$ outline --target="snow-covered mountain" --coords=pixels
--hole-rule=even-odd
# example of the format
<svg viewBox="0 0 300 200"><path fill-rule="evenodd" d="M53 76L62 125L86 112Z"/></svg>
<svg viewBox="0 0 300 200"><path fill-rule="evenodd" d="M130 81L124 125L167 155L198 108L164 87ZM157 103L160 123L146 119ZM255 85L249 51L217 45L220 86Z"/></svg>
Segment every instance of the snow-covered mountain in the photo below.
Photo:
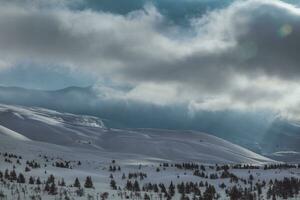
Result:
<svg viewBox="0 0 300 200"><path fill-rule="evenodd" d="M5 105L0 105L0 148L5 148L31 152L44 150L45 151L53 151L58 148L68 152L92 152L93 156L97 155L99 156L118 157L118 159L141 159L145 160L150 159L178 161L196 161L206 163L256 163L270 162L271 160L224 140L208 134L192 131L177 131L154 129L112 129L105 127L103 121L97 117L76 115L39 108L17 106Z"/></svg>
<svg viewBox="0 0 300 200"><path fill-rule="evenodd" d="M282 119L276 119L272 124L269 129L265 133L261 143L263 147L265 153L277 160L288 162L300 162L300 145L299 147L300 141L300 126L299 122L295 122L289 121Z"/></svg>
<svg viewBox="0 0 300 200"><path fill-rule="evenodd" d="M209 134L193 131L177 131L158 129L114 129L107 127L101 119L96 117L63 113L42 108L17 106L0 104L0 171L2 175L0 182L0 196L9 199L39 199L52 200L60 198L65 199L109 199L139 199L148 193L155 199L169 199L162 198L163 190L154 191L146 189L150 184L163 185L168 187L172 184L176 185L172 199L181 199L180 185L199 183L199 193L205 195L213 186L219 199L231 199L226 191L231 190L238 185L246 186L248 191L255 184L262 188L261 200L268 196L269 186L262 187L258 184L267 183L275 180L298 178L300 165L284 165L250 151L244 148ZM135 187L140 189L133 191L129 184L140 185ZM93 187L87 185L88 176L92 181ZM77 178L81 186L74 186ZM184 194L191 198L195 193ZM49 190L48 185L51 177L52 182ZM19 175L14 179L14 173ZM117 184L117 190L112 184ZM243 165L234 163L248 163ZM104 194L110 196L102 198ZM37 180L34 184L32 180ZM36 182L41 179L41 183Z"/></svg>
<svg viewBox="0 0 300 200"><path fill-rule="evenodd" d="M140 101L107 97L105 90L99 88L99 86L81 87L70 87L54 91L27 89L16 87L0 87L0 103L33 107L40 107L55 110L61 112L75 113L81 115L91 115L106 119L105 123L110 127L119 128L148 128L184 130L196 130L206 132L249 149L258 153L265 152L261 145L261 139L268 129L273 118L273 114L261 112L257 113L242 112L230 110L226 111L205 111L193 112L192 116L189 104L166 105L162 106ZM128 88L123 88L124 92L128 92Z"/></svg>

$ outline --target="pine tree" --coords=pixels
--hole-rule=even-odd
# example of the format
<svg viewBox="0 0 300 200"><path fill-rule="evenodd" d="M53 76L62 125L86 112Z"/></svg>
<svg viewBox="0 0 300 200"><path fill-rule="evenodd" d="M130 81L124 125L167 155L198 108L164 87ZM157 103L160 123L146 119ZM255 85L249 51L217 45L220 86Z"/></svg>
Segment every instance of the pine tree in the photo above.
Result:
<svg viewBox="0 0 300 200"><path fill-rule="evenodd" d="M44 189L44 191L49 191L50 189L49 182L46 182Z"/></svg>
<svg viewBox="0 0 300 200"><path fill-rule="evenodd" d="M51 195L56 195L57 193L57 188L54 182L53 182L50 187L49 190L48 194L49 193Z"/></svg>
<svg viewBox="0 0 300 200"><path fill-rule="evenodd" d="M254 180L254 178L252 174L249 175L249 180L252 181Z"/></svg>
<svg viewBox="0 0 300 200"><path fill-rule="evenodd" d="M60 181L60 186L66 186L64 179L62 177L61 183Z"/></svg>
<svg viewBox="0 0 300 200"><path fill-rule="evenodd" d="M150 198L148 194L146 192L144 195L144 200L150 200Z"/></svg>
<svg viewBox="0 0 300 200"><path fill-rule="evenodd" d="M155 185L154 183L153 187L153 191L156 193L160 192L159 191L159 189L156 183Z"/></svg>
<svg viewBox="0 0 300 200"><path fill-rule="evenodd" d="M175 185L174 187L173 182L171 182L169 186L169 194L172 196L174 196L175 192Z"/></svg>
<svg viewBox="0 0 300 200"><path fill-rule="evenodd" d="M113 190L117 190L116 181L112 179L111 180L110 185Z"/></svg>
<svg viewBox="0 0 300 200"><path fill-rule="evenodd" d="M10 180L13 181L17 180L17 175L15 171L16 170L14 170L10 172Z"/></svg>
<svg viewBox="0 0 300 200"><path fill-rule="evenodd" d="M124 173L123 172L122 178L123 180L127 178L126 177Z"/></svg>
<svg viewBox="0 0 300 200"><path fill-rule="evenodd" d="M25 178L23 174L21 173L20 173L17 179L17 182L20 183L25 183Z"/></svg>
<svg viewBox="0 0 300 200"><path fill-rule="evenodd" d="M33 185L35 181L33 177L31 175L29 179L29 184Z"/></svg>
<svg viewBox="0 0 300 200"><path fill-rule="evenodd" d="M241 198L242 197L242 193L240 192L236 186L233 186L229 192L230 199L233 200L237 200Z"/></svg>
<svg viewBox="0 0 300 200"><path fill-rule="evenodd" d="M210 200L214 199L215 193L216 195L216 191L214 187L215 186L209 185L206 189L203 194L204 199Z"/></svg>
<svg viewBox="0 0 300 200"><path fill-rule="evenodd" d="M40 178L38 177L36 181L36 184L39 185L41 184Z"/></svg>
<svg viewBox="0 0 300 200"><path fill-rule="evenodd" d="M257 184L257 191L259 197L262 193L262 189L260 184Z"/></svg>
<svg viewBox="0 0 300 200"><path fill-rule="evenodd" d="M47 182L50 183L54 183L55 182L55 178L52 174L48 177Z"/></svg>
<svg viewBox="0 0 300 200"><path fill-rule="evenodd" d="M82 187L81 186L80 182L78 178L76 178L74 183L73 186L78 188Z"/></svg>
<svg viewBox="0 0 300 200"><path fill-rule="evenodd" d="M140 191L140 189L139 184L137 180L135 180L134 185L134 191Z"/></svg>
<svg viewBox="0 0 300 200"><path fill-rule="evenodd" d="M25 168L25 172L29 172L30 170L30 169L27 165Z"/></svg>
<svg viewBox="0 0 300 200"><path fill-rule="evenodd" d="M93 188L93 184L92 179L89 175L87 178L86 176L86 180L84 186L86 188Z"/></svg>
<svg viewBox="0 0 300 200"><path fill-rule="evenodd" d="M126 187L127 190L132 191L133 190L133 186L131 182L132 181L127 180Z"/></svg>

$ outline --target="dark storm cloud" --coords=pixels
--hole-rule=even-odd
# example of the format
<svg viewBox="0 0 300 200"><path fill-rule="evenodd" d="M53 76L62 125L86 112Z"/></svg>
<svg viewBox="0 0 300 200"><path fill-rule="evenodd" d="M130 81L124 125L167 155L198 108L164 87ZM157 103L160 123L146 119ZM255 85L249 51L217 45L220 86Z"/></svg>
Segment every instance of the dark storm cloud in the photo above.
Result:
<svg viewBox="0 0 300 200"><path fill-rule="evenodd" d="M200 31L199 37L193 38L194 43L199 43L199 47L191 47L194 51L183 58L168 65L168 63L164 64L155 77L161 80L178 80L185 79L188 83L189 81L203 83L210 86L214 85L213 81L217 82L221 81L225 82L238 72L251 78L258 76L273 76L284 80L299 79L300 61L299 53L300 49L300 10L290 5L277 1L272 2L268 1L248 1L241 3L237 3L224 10L214 12L208 15L204 24L200 18L200 23L194 28ZM145 73L141 72L138 77L146 79L153 68L147 67ZM206 43L203 40L211 41L211 46L207 48L202 48L200 43ZM130 72L131 73L138 72L141 68ZM210 37L203 37L203 35L213 35ZM225 47L216 48L220 45ZM147 76L141 76L146 73ZM191 77L187 80L186 77Z"/></svg>
<svg viewBox="0 0 300 200"><path fill-rule="evenodd" d="M234 25L239 28L235 33L236 40L239 45L237 50L242 49L247 52L247 48L252 48L252 54L244 60L240 60L241 69L247 72L258 70L272 76L276 76L284 79L299 78L300 66L299 68L300 59L299 55L300 45L300 10L289 7L285 7L279 5L275 6L267 3L256 7L253 6L248 9L237 12L237 15L246 16L243 22L241 22ZM244 44L249 46L242 47L243 43ZM236 52L237 56L240 52Z"/></svg>
<svg viewBox="0 0 300 200"><path fill-rule="evenodd" d="M112 68L128 65L136 60L145 60L154 59L158 54L150 51L154 48L165 48L158 42L161 40L165 41L166 39L159 35L154 28L156 20L159 20L160 16L155 10L148 10L149 13L139 12L133 13L129 16L125 17L112 15L107 13L96 13L88 11L77 12L73 12L69 10L38 10L34 8L27 9L11 6L1 8L1 13L0 26L2 27L0 33L0 43L3 63L6 61L21 61L29 59L35 61L47 63L56 63L66 65L73 65L79 67L86 67L90 65L102 69L107 67ZM149 45L144 41L147 37ZM149 46L149 49L144 47Z"/></svg>
<svg viewBox="0 0 300 200"><path fill-rule="evenodd" d="M107 77L124 85L128 84L135 88L126 98L146 98L150 96L153 101L155 95L169 103L172 99L193 101L196 106L225 108L234 105L245 107L250 104L260 107L268 107L281 110L287 110L287 104L296 106L297 93L300 89L298 83L300 59L298 55L300 48L300 9L280 1L266 1L251 0L247 1L238 1L227 7L219 10L215 10L199 17L187 18L190 24L188 28L179 24L170 23L161 8L150 5L138 10L127 12L123 15L112 12L104 12L97 9L71 9L69 3L61 6L49 6L31 1L31 6L25 7L15 2L11 3L7 2L0 8L0 67L4 68L24 62L33 62L40 66L47 65L63 66L97 75L101 78ZM160 86L168 97L155 93ZM291 92L287 85L293 85L296 94ZM270 96L276 97L278 101L270 102ZM150 88L153 92L144 93ZM288 95L292 101L285 99ZM203 102L208 96L210 100ZM285 106L279 106L279 101Z"/></svg>
<svg viewBox="0 0 300 200"><path fill-rule="evenodd" d="M202 40L211 40L212 45L205 50L201 46L195 47L191 43L192 53L183 58L170 63L164 63L159 70L153 67L139 68L135 69L131 68L127 70L128 74L134 75L142 80L153 79L157 81L163 80L168 81L174 80L192 84L199 88L203 86L210 92L215 89L224 90L224 88L236 83L231 83L233 76L243 75L251 79L263 76L289 81L293 80L298 82L300 69L299 65L300 61L299 53L300 49L300 10L290 5L277 1L249 1L241 3L237 3L224 10L217 11L209 14L205 20L201 18L195 28L199 30L200 36L193 39L195 43L206 43ZM253 95L258 99L264 97L263 92L258 92L262 95ZM216 48L216 41L225 46L221 48ZM213 36L203 37L203 34Z"/></svg>

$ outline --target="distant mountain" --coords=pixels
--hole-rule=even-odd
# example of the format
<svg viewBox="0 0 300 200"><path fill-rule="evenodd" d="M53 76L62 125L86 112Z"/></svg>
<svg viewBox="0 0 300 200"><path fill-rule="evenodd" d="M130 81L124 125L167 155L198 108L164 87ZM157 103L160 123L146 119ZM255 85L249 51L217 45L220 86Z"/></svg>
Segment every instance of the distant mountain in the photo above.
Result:
<svg viewBox="0 0 300 200"><path fill-rule="evenodd" d="M268 154L272 157L280 160L289 161L300 162L300 125L296 122L292 122L281 119L276 119L272 124L265 134L261 142L264 152Z"/></svg>
<svg viewBox="0 0 300 200"><path fill-rule="evenodd" d="M0 103L33 107L39 107L56 110L60 112L66 112L81 115L88 115L98 117L102 119L109 128L148 128L178 130L195 130L205 132L235 143L259 153L271 154L280 151L293 151L300 152L298 145L300 132L298 125L292 124L286 121L276 119L272 113L265 112L240 112L231 110L215 112L205 111L197 112L192 116L189 115L189 109L187 105L178 104L176 105L162 106L130 100L114 99L106 99L91 87L71 87L54 91L32 90L14 87L0 87Z"/></svg>
<svg viewBox="0 0 300 200"><path fill-rule="evenodd" d="M107 154L120 155L125 153L134 156L168 160L175 161L197 161L205 163L250 163L257 164L267 162L271 162L271 160L241 147L214 136L199 132L193 131L174 131L158 129L114 129L106 128L101 119L95 117L62 113L56 111L44 109L28 107L12 106L2 104L0 107L0 146L2 141L7 141L18 144L20 141L25 142L23 148L28 144L33 148L35 143L38 146L42 142L49 144L62 146L65 148L81 148L83 149L97 151L97 155Z"/></svg>
<svg viewBox="0 0 300 200"><path fill-rule="evenodd" d="M0 102L9 104L13 104L31 106L36 106L48 108L53 108L67 110L73 109L74 107L78 107L79 104L86 101L90 102L94 99L96 99L96 96L93 91L91 87L82 88L80 87L71 87L60 90L52 91L33 90L16 87L0 87Z"/></svg>

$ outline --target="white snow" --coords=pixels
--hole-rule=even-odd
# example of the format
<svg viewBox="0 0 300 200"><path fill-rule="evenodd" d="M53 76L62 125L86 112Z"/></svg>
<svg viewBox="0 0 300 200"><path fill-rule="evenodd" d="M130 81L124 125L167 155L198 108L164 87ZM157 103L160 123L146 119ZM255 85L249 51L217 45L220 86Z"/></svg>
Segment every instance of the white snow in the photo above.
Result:
<svg viewBox="0 0 300 200"><path fill-rule="evenodd" d="M0 125L0 135L4 135L12 138L15 139L23 141L29 141L31 140L26 137L18 133L7 128Z"/></svg>
<svg viewBox="0 0 300 200"><path fill-rule="evenodd" d="M13 164L7 163L0 155L0 170L11 169L14 164L17 171L25 174L28 181L29 176L40 177L43 182L52 173L58 181L63 177L68 185L72 185L77 176L83 185L86 176L92 176L95 188L91 190L86 189L86 194L83 198L75 197L75 199L87 199L87 193L95 197L103 192L110 191L110 199L119 199L116 191L112 191L109 185L111 172L107 169L114 159L117 165L123 169L113 173L114 178L119 186L123 189L127 180L122 180L122 174L130 172L145 172L149 176L144 180L140 180L141 185L149 182L168 185L171 181L176 184L185 181L207 181L218 189L218 193L222 195L221 199L228 199L219 187L222 182L229 186L234 184L227 179L217 180L204 179L193 175L193 171L181 170L174 167L165 170L160 166L161 171L156 173L156 168L163 162L173 163L192 162L207 164L226 163L246 163L260 165L274 161L224 140L208 134L194 131L179 131L152 129L114 129L106 128L101 119L89 116L82 116L58 112L45 109L14 106L0 105L0 153L8 152L23 156L21 165L16 164L14 159ZM248 178L250 171L254 174L255 180L268 180L274 177L280 179L284 177L300 177L299 169L265 171L261 168L257 170L230 170L242 178ZM57 160L81 161L82 165L76 165L71 169L58 168L51 165ZM25 173L25 161L33 159L41 163L42 167ZM43 199L58 199L58 196L51 196L42 192ZM11 195L11 191L0 184L0 191L4 190L6 195ZM47 162L41 155L45 155L54 159ZM206 174L217 172L208 168ZM66 187L67 191L74 191L74 188ZM9 199L17 199L17 196L9 196ZM181 198L177 195L174 199Z"/></svg>
<svg viewBox="0 0 300 200"><path fill-rule="evenodd" d="M97 150L114 154L124 153L159 159L172 160L182 160L199 161L207 163L254 163L258 164L266 162L271 162L272 160L245 149L241 147L214 136L203 133L192 131L179 131L152 129L107 129L101 119L95 117L75 115L66 113L61 113L45 109L6 105L0 105L0 125L11 130L10 135L28 140L28 138L32 140L69 147L82 148Z"/></svg>

